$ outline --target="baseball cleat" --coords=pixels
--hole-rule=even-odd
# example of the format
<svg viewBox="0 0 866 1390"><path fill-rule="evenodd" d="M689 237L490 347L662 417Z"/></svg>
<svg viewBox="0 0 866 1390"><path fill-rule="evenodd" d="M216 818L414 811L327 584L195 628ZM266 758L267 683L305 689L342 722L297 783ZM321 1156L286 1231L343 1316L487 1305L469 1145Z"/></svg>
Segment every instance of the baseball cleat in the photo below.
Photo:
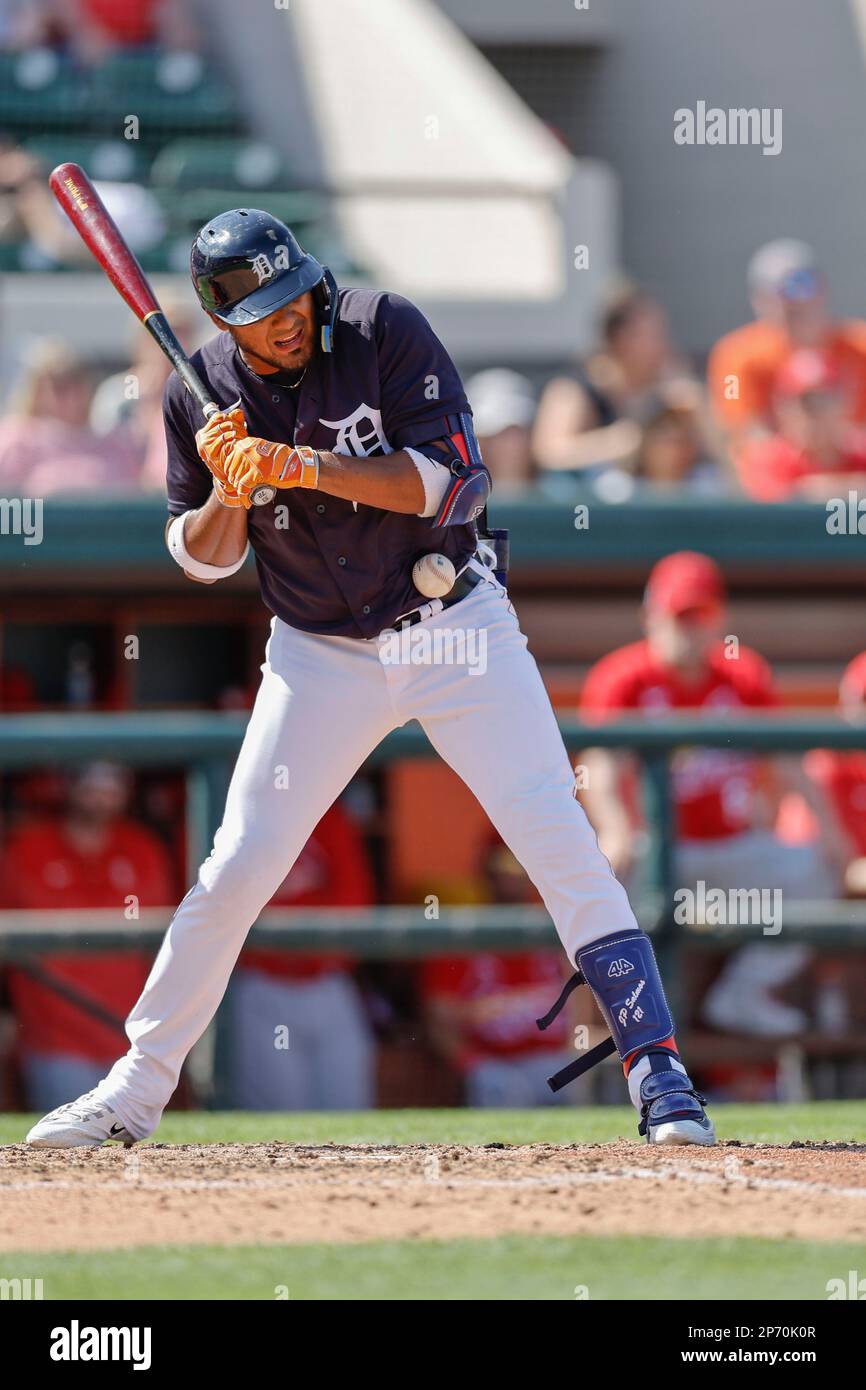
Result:
<svg viewBox="0 0 866 1390"><path fill-rule="evenodd" d="M27 1134L26 1141L31 1146L53 1148L94 1147L111 1140L130 1146L136 1142L117 1115L99 1098L96 1091L90 1091L74 1101L60 1106L41 1119Z"/></svg>
<svg viewBox="0 0 866 1390"><path fill-rule="evenodd" d="M638 1133L647 1137L647 1143L672 1146L695 1145L711 1146L717 1142L714 1127L704 1110L705 1099L694 1088L688 1076L683 1072L672 1070L659 1073L649 1073L640 1084L641 1116Z"/></svg>

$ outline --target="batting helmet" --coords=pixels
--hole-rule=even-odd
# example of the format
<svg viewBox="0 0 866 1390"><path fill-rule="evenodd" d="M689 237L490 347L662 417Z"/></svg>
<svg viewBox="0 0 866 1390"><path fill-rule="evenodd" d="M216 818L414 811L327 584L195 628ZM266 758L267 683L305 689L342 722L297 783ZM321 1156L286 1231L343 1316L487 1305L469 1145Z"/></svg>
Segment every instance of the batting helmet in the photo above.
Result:
<svg viewBox="0 0 866 1390"><path fill-rule="evenodd" d="M192 245L190 264L192 278L201 306L227 324L237 326L254 323L310 290L315 292L320 311L323 351L331 351L337 306L336 284L330 271L304 250L288 227L282 221L259 209L239 208L217 215L200 230Z"/></svg>

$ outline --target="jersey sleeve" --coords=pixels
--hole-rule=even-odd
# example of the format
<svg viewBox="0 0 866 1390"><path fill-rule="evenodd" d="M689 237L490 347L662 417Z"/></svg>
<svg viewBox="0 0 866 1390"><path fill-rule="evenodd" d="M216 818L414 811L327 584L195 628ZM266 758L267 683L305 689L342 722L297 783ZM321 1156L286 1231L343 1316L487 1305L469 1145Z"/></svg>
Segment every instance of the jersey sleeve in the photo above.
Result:
<svg viewBox="0 0 866 1390"><path fill-rule="evenodd" d="M419 309L400 295L385 293L377 308L375 327L379 367L382 418L386 435L395 449L419 446L449 434L445 417L470 410L460 376L448 353Z"/></svg>
<svg viewBox="0 0 866 1390"><path fill-rule="evenodd" d="M185 398L188 394L179 378L173 373L167 383L163 399L163 412L167 450L167 470L166 481L168 510L171 516L179 516L204 505L211 493L212 477L204 462L199 458L195 444L195 433L189 415Z"/></svg>

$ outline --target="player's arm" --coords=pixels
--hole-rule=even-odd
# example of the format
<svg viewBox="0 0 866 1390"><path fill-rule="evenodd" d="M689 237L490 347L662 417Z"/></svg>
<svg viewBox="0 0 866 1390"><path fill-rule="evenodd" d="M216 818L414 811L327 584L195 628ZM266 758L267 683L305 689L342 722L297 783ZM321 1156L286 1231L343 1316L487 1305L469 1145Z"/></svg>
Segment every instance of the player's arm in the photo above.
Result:
<svg viewBox="0 0 866 1390"><path fill-rule="evenodd" d="M359 458L326 452L319 452L318 490L333 496L390 511L415 515L421 514L425 508L425 487L415 459L405 449L385 456Z"/></svg>
<svg viewBox="0 0 866 1390"><path fill-rule="evenodd" d="M166 526L166 544L173 558L192 581L210 584L234 574L244 562L248 548L247 504L228 484L222 464L227 446L243 423L241 411L218 412L193 439L183 400L171 380L166 392L165 416L168 457L169 506L173 514Z"/></svg>
<svg viewBox="0 0 866 1390"><path fill-rule="evenodd" d="M247 511L242 508L230 508L221 504L214 491L202 507L185 513L182 517L170 519L166 527L166 542L188 578L203 583L214 583L221 575L203 573L205 569L223 570L227 575L235 572L244 561L248 545ZM170 535L173 527L180 532L180 541L185 554L181 554L179 542ZM196 563L191 568L187 567L190 560Z"/></svg>

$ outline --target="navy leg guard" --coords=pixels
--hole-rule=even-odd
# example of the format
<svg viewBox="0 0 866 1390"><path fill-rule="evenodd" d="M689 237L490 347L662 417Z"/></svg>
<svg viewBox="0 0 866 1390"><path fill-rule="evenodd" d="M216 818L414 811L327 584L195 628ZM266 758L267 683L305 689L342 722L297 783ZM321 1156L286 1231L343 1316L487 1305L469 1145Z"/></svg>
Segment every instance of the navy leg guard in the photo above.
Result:
<svg viewBox="0 0 866 1390"><path fill-rule="evenodd" d="M637 1051L643 1051L670 1038L674 1032L674 1024L665 996L652 945L647 935L638 929L616 933L590 945L577 953L577 967L591 990L607 1024L621 1061Z"/></svg>

